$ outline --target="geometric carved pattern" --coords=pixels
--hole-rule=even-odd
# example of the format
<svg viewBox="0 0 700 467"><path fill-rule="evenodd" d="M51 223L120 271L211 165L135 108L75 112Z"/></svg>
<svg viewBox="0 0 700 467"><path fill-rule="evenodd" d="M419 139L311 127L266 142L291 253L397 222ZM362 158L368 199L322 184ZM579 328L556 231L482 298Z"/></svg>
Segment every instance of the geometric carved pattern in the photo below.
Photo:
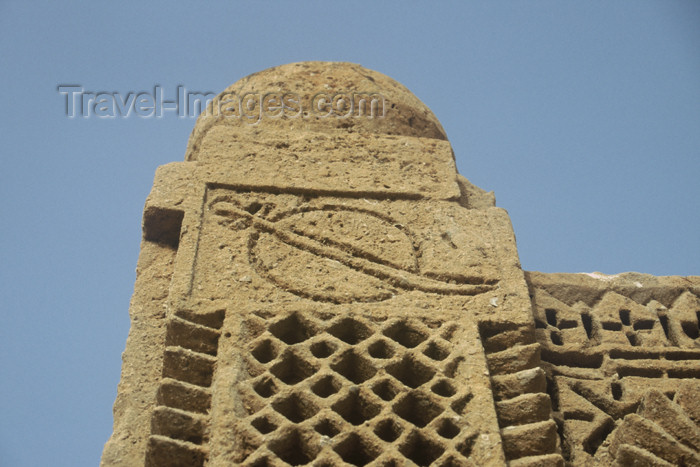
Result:
<svg viewBox="0 0 700 467"><path fill-rule="evenodd" d="M564 462L561 456L556 423L553 419L550 397L546 392L545 374L539 366L541 362L538 344L534 342L531 325L516 326L509 323L493 322L482 322L479 327L481 340L485 350L491 379L493 392L506 458L511 465L560 465Z"/></svg>
<svg viewBox="0 0 700 467"><path fill-rule="evenodd" d="M641 390L641 395L633 393L620 396L615 393L620 391L605 381L595 380L591 381L562 377L554 377L565 441L569 456L578 463L589 456L608 464L612 458L624 465L665 465L662 460L675 465L700 465L700 426L684 411L686 402L693 397L697 398L699 386L697 381L687 380L673 385L676 391L664 392L657 389L648 389L655 384L649 381L637 381L647 388ZM635 460L641 464L633 464Z"/></svg>
<svg viewBox="0 0 700 467"><path fill-rule="evenodd" d="M471 429L465 417L472 396L465 381L458 379L459 367L465 356L454 353L450 340L455 333L456 324L402 318L376 322L367 317L348 315L328 320L313 317L308 313L295 312L272 318L250 315L243 321L246 329L261 329L254 339L246 345L245 367L236 384L243 411L235 428L236 435L248 448L238 450L240 457L235 461L255 466L278 465L301 465L315 461L314 465L339 465L345 462L355 465L402 465L406 462L422 465L466 465L477 433Z"/></svg>
<svg viewBox="0 0 700 467"><path fill-rule="evenodd" d="M689 465L700 465L700 428L684 411L679 402L693 389L688 385L679 387L678 396L673 402L660 392L651 388L642 399L637 413L626 415L611 438L610 451L620 464L626 465L659 464ZM696 390L694 396L698 395Z"/></svg>
<svg viewBox="0 0 700 467"><path fill-rule="evenodd" d="M670 465L700 465L700 298L690 291L683 291L665 306L653 297L643 304L610 289L589 302L563 303L552 290L531 289L535 329L503 323L481 322L479 329L487 359L506 458L514 465L560 465L562 457L573 464ZM464 465L470 463L470 451L478 435L468 421L471 392L459 375L459 365L467 356L458 354L455 338L458 323L416 318L373 319L370 315L323 316L294 312L283 315L246 315L245 327L256 330L251 341L244 343L243 362L235 387L242 409L234 416L237 463L248 465L337 465L344 462L354 465ZM218 310L212 313L197 314L181 311L169 320L166 332L162 376L151 421L146 466L207 465L212 383L225 312Z"/></svg>
<svg viewBox="0 0 700 467"><path fill-rule="evenodd" d="M695 407L700 401L700 333L698 329L700 299L690 291L681 292L667 307L651 297L643 304L612 290L600 294L597 300L587 303L581 301L567 304L556 297L556 290L546 290L531 287L537 341L542 345L542 366L546 373L555 417L558 421L564 458L575 464L590 463L632 465L700 465L700 418Z"/></svg>
<svg viewBox="0 0 700 467"><path fill-rule="evenodd" d="M698 321L700 317L700 299L689 291L680 295L668 309L654 299L643 305L612 291L607 292L591 308L582 302L570 307L543 291L537 291L536 295L535 320L536 328L540 329L540 340L548 347L565 345L569 343L584 347L608 344L637 347L673 346L687 348L696 348L700 345Z"/></svg>
<svg viewBox="0 0 700 467"><path fill-rule="evenodd" d="M163 466L202 466L206 458L206 450L201 446L207 443L208 414L211 404L211 393L210 388L216 360L219 336L224 317L224 310L217 310L213 313L197 314L181 311L169 320L166 332L162 379L157 392L157 405L151 419L151 434L148 445L145 463L148 467Z"/></svg>

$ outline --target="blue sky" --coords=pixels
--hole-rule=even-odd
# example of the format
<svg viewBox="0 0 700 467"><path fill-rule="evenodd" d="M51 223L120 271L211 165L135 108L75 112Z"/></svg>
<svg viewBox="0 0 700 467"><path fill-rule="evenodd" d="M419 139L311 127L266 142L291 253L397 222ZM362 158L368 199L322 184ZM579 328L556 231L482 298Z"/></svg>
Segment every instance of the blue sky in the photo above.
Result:
<svg viewBox="0 0 700 467"><path fill-rule="evenodd" d="M524 269L551 272L620 272L632 270L658 275L699 275L700 267L700 1L560 1L404 2L182 2L0 2L0 81L2 85L0 202L0 300L3 322L0 332L0 466L95 466L111 430L111 415L129 323L128 310L139 246L142 209L157 166L182 159L194 120L169 114L161 118L66 118L64 97L56 91L59 84L78 84L88 91L130 92L149 91L157 84L170 96L180 84L191 90L218 92L243 76L275 65L306 60L352 61L386 74L407 86L437 114L454 148L460 172L480 187L496 192L497 204L510 212Z"/></svg>

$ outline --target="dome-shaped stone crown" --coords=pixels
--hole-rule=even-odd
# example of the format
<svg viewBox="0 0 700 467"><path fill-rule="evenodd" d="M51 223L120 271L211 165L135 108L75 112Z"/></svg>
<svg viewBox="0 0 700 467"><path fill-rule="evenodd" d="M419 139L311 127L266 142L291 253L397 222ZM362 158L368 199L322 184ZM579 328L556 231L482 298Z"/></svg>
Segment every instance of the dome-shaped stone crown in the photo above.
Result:
<svg viewBox="0 0 700 467"><path fill-rule="evenodd" d="M262 132L269 130L309 131L335 133L348 132L412 136L446 140L446 133L431 110L405 87L389 77L356 64L341 62L316 62L294 63L276 67L252 74L231 85L214 99L199 117L189 141L186 160L198 160L199 145L208 131L214 126L225 125L229 131Z"/></svg>

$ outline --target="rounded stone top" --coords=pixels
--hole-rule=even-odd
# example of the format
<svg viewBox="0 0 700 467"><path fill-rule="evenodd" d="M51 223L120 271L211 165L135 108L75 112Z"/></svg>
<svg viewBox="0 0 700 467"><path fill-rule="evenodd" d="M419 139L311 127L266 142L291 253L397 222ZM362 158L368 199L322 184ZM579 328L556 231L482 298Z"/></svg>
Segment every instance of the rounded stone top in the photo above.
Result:
<svg viewBox="0 0 700 467"><path fill-rule="evenodd" d="M447 140L446 134L432 111L404 86L385 75L353 63L312 61L289 64L267 69L247 76L230 86L216 97L199 117L190 137L185 160L197 160L200 144L210 129L224 124L231 132L253 131L263 138L266 131L311 131L335 133L350 132L410 136Z"/></svg>

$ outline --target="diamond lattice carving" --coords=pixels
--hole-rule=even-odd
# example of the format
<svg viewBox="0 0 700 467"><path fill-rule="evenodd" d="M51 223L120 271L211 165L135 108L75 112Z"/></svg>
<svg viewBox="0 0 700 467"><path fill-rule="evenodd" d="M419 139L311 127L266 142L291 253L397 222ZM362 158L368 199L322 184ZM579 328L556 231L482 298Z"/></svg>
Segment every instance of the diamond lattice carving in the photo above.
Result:
<svg viewBox="0 0 700 467"><path fill-rule="evenodd" d="M450 340L456 333L456 324L451 322L426 325L419 319L392 319L374 320L369 316L315 317L308 313L292 312L269 319L250 314L245 325L250 328L265 329L244 345L247 350L246 362L238 384L248 415L239 420L236 429L251 447L242 462L254 465L275 465L280 461L295 464L335 465L345 462L355 465L374 463L401 465L407 461L420 465L455 465L466 462L470 450L464 448L474 436L464 418L471 395L464 382L455 381L454 367L466 357L453 351L456 347Z"/></svg>

